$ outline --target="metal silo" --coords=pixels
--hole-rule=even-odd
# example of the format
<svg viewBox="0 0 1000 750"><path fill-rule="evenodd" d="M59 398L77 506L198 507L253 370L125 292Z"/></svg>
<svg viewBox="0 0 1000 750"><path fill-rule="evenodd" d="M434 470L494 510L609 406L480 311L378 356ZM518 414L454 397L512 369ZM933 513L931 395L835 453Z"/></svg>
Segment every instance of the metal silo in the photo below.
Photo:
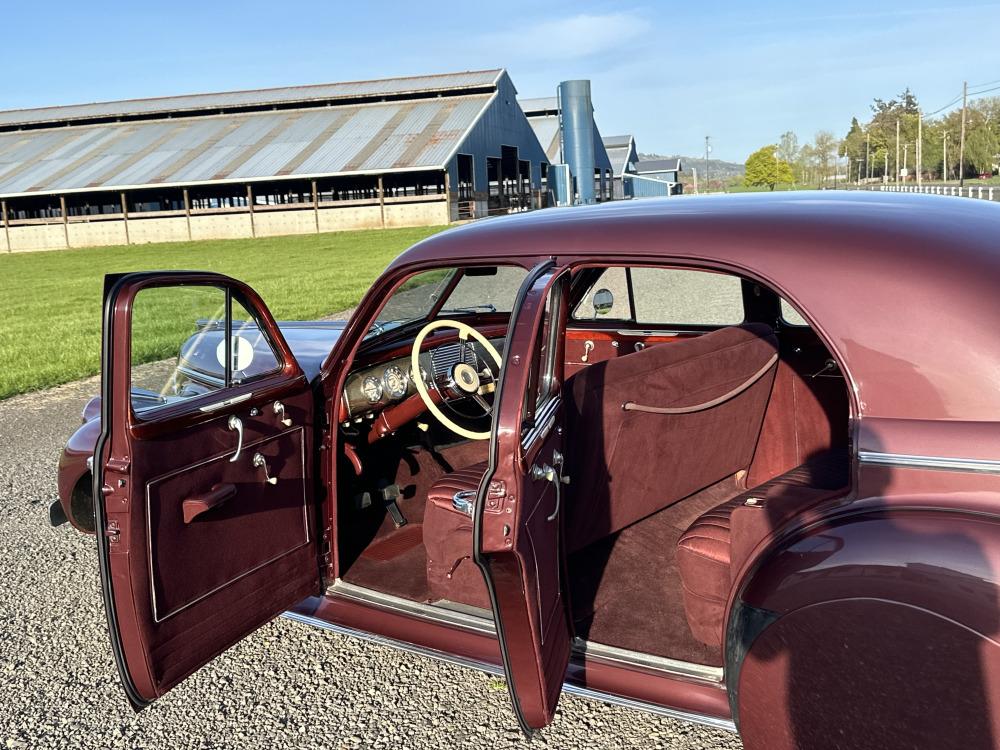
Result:
<svg viewBox="0 0 1000 750"><path fill-rule="evenodd" d="M557 88L561 115L563 161L568 164L576 185L577 198L575 202L586 204L595 203L594 180L594 135L593 112L590 80L573 80L561 82Z"/></svg>

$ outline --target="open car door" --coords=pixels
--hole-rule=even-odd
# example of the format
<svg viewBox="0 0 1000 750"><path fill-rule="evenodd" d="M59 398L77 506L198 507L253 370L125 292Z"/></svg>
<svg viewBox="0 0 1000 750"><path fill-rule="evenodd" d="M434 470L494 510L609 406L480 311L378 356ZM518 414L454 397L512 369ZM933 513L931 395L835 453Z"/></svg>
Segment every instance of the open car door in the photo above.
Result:
<svg viewBox="0 0 1000 750"><path fill-rule="evenodd" d="M572 644L572 627L566 591L561 498L566 477L562 476L563 407L560 395L568 273L559 276L551 260L536 267L526 279L518 295L508 334L490 453L490 465L475 512L474 557L484 573L492 603L508 685L519 722L527 733L552 721L565 676Z"/></svg>
<svg viewBox="0 0 1000 750"><path fill-rule="evenodd" d="M102 587L114 653L127 695L137 709L153 701L217 655L301 599L320 591L312 449L313 396L306 378L258 295L243 283L217 274L194 272L157 272L109 276L105 282L102 367L102 430L94 458L94 496Z"/></svg>

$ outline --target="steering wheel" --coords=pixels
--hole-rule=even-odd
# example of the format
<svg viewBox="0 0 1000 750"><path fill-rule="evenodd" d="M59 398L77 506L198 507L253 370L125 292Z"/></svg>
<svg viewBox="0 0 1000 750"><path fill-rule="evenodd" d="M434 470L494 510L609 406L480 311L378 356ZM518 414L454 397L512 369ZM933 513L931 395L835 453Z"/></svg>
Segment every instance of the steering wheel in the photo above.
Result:
<svg viewBox="0 0 1000 750"><path fill-rule="evenodd" d="M480 432L469 430L456 423L442 411L431 397L422 377L419 359L422 344L428 333L443 328L453 328L458 330L460 347L470 347L469 338L475 339L494 360L498 368L502 366L501 355L486 337L470 326L462 322L449 319L439 319L424 326L415 337L411 354L411 372L418 376L413 378L416 389L428 411L444 426L460 436L476 440L490 439L490 430ZM492 409L483 396L495 389L496 376L484 365L481 371L466 362L464 357L459 357L459 361L452 367L448 389L454 391L457 399L472 398L483 410L486 415L492 415ZM443 389L439 389L443 400L450 399ZM483 372L489 372L489 381L484 383ZM480 358L476 355L477 364Z"/></svg>

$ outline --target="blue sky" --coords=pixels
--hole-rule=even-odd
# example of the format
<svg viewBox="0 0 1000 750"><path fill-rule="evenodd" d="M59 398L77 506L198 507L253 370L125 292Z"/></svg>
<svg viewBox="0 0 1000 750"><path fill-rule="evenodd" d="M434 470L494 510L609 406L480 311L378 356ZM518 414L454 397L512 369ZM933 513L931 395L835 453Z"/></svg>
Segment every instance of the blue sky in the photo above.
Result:
<svg viewBox="0 0 1000 750"><path fill-rule="evenodd" d="M962 79L974 84L1000 79L1000 3L921 1L815 3L800 1L608 3L572 0L440 3L436 2L257 2L86 2L51 0L43 5L19 3L5 7L2 21L0 109L506 66L522 96L552 95L557 82L569 78L591 78L599 127L604 135L633 132L642 151L701 154L705 135L712 135L715 157L742 161L749 152L791 128L804 142L820 127L845 134L852 114L866 118L872 97L890 98L909 85L929 112L960 94Z"/></svg>

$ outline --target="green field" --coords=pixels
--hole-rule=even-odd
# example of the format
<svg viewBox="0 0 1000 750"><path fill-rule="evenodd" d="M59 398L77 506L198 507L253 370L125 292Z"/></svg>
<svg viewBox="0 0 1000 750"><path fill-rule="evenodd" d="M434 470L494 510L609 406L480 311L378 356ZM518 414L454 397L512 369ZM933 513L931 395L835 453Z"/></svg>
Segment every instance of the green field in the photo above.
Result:
<svg viewBox="0 0 1000 750"><path fill-rule="evenodd" d="M426 228L348 232L249 240L210 241L25 253L0 254L0 399L86 377L99 371L102 284L105 273L158 269L216 270L246 282L259 292L277 319L312 319L348 308L356 304L375 278L395 256L414 243L443 228Z"/></svg>

